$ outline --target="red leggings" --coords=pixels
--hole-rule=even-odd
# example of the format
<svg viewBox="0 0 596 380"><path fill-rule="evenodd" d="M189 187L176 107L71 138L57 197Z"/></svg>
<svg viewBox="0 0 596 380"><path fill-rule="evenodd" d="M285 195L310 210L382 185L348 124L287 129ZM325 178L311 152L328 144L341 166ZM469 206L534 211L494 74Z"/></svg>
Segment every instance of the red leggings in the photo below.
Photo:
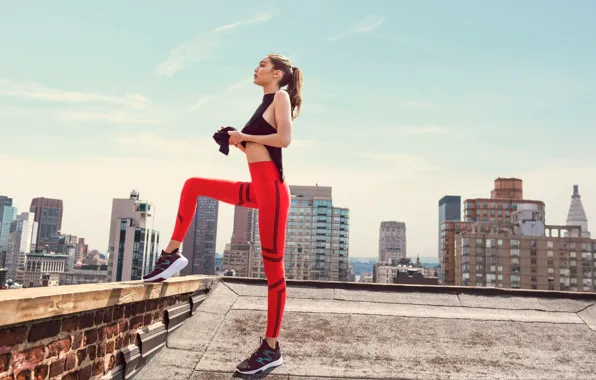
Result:
<svg viewBox="0 0 596 380"><path fill-rule="evenodd" d="M266 336L272 338L278 337L286 300L286 288L284 260L286 229L290 203L290 194L288 186L280 181L279 173L273 161L264 161L255 163L248 163L252 182L243 182L201 178L191 178L186 181L182 190L176 222L172 240L182 242L186 233L195 214L197 197L206 196L230 204L259 209L258 218L259 228L265 275L268 283L268 311Z"/></svg>

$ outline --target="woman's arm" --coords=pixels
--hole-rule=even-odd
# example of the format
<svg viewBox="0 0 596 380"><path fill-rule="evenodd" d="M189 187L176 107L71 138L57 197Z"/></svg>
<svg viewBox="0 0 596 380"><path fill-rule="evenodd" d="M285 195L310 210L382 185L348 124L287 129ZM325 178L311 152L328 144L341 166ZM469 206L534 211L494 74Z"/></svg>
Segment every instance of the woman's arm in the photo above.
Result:
<svg viewBox="0 0 596 380"><path fill-rule="evenodd" d="M250 135L238 132L232 131L229 132L231 141L236 142L246 141L271 146L285 148L289 146L291 141L291 128L292 124L291 117L291 107L289 95L286 91L280 90L275 94L274 98L275 106L274 111L277 128L277 133L262 136L260 135Z"/></svg>

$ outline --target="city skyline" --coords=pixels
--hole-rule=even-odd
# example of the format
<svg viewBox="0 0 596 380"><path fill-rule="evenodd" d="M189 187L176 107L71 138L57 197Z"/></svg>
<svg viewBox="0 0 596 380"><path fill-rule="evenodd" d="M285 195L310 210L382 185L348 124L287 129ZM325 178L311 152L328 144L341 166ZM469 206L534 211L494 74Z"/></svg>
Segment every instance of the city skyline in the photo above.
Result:
<svg viewBox="0 0 596 380"><path fill-rule="evenodd" d="M312 3L256 7L242 2L223 5L186 2L165 13L162 5L104 2L101 6L64 1L60 5L38 4L35 9L16 3L6 4L0 17L0 43L5 57L0 63L0 125L6 126L0 140L0 163L7 169L0 193L12 198L19 212L28 211L31 200L40 196L64 200L63 232L85 237L90 247L104 251L108 235L111 198L126 196L133 188L156 205L156 224L162 249L173 231L180 191L185 179L193 175L246 181L250 178L245 158L238 151L225 158L210 137L222 125L243 126L261 99L260 89L251 85L250 74L262 56L275 50L287 55L305 72L304 107L294 124L292 145L284 154L286 176L289 184L332 186L335 201L351 210L350 256L375 258L380 221L397 219L408 224L408 257L436 255L437 201L446 193L468 198L487 197L486 184L498 177L523 178L525 197L545 201L548 224L565 224L572 186L579 183L587 218L596 221L596 158L590 144L596 117L590 110L595 96L596 75L592 70L596 48L584 42L596 38L590 23L596 4L575 2L545 6L539 1L495 3L487 14L484 5L463 1L457 6L433 3L431 12L444 17L430 19L426 4L367 3L348 8L338 2ZM220 204L217 249L221 253L232 232L234 206Z"/></svg>

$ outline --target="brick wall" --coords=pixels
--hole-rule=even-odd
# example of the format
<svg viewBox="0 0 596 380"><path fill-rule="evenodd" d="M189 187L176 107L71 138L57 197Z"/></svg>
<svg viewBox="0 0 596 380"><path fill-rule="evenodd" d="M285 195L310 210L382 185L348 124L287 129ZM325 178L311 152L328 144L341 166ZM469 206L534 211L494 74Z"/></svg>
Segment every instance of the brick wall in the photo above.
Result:
<svg viewBox="0 0 596 380"><path fill-rule="evenodd" d="M122 349L140 344L138 334L143 326L147 326L163 321L165 310L179 304L189 303L190 292L164 298L154 299L84 312L0 327L0 380L36 380L51 379L78 380L100 378L114 368L123 364L125 360Z"/></svg>

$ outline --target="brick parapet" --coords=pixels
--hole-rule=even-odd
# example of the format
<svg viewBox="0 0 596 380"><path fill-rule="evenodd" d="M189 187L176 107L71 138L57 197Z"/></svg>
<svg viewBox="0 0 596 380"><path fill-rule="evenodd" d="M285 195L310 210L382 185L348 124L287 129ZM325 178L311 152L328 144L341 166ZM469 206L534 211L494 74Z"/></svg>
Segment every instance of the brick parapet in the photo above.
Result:
<svg viewBox="0 0 596 380"><path fill-rule="evenodd" d="M34 313L22 313L14 317L19 322L0 326L0 380L53 379L77 380L90 379L128 378L135 372L139 359L144 356L142 346L158 347L164 344L167 334L156 335L151 332L160 327L167 332L171 325L189 317L217 280L213 277L199 276L186 276L160 284L126 283L114 283L111 291L109 284L69 286L73 298L78 300L84 305L65 305L60 303L66 299L65 292L56 292L35 296L32 288L19 295L17 290L10 290L13 294L11 299L5 294L1 295L6 299L0 301L1 310L5 301L13 305L14 301L29 302L26 297L36 297L40 299L39 306L44 307L53 301L56 307L47 309L46 316L38 310ZM113 297L114 290L121 294L127 294L123 297ZM83 310L73 313L65 313L69 310ZM27 317L31 315L43 317L33 319Z"/></svg>

